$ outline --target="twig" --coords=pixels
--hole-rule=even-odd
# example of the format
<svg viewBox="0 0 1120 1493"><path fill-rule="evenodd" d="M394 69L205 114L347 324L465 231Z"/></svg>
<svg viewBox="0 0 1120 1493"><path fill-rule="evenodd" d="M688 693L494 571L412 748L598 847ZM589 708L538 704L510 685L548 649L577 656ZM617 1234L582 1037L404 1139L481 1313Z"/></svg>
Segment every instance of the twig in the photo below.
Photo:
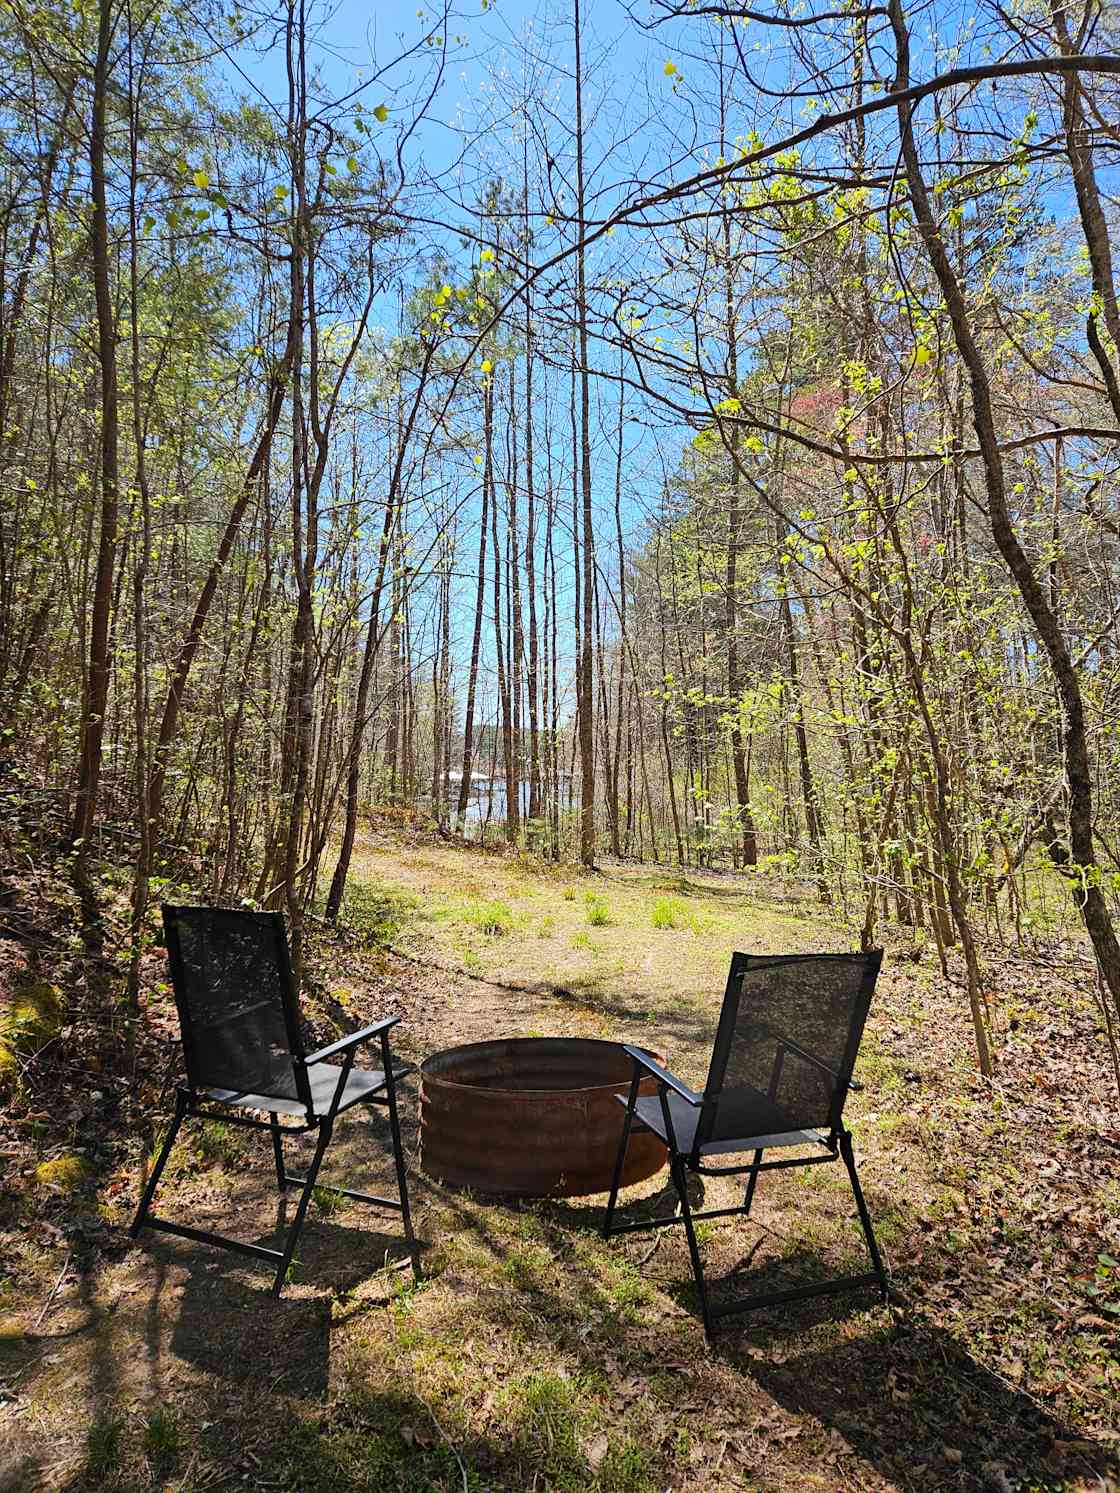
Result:
<svg viewBox="0 0 1120 1493"><path fill-rule="evenodd" d="M41 1325L56 1295L62 1284L71 1260L71 1254L68 1252L61 1271L45 1302L35 1323L32 1330L37 1331Z"/></svg>
<svg viewBox="0 0 1120 1493"><path fill-rule="evenodd" d="M637 1263L639 1267L645 1265L651 1259L658 1248L664 1235L663 1230L658 1230L655 1235L654 1241L647 1250L640 1258ZM680 1216L679 1204L674 1211L674 1217Z"/></svg>
<svg viewBox="0 0 1120 1493"><path fill-rule="evenodd" d="M469 1481L467 1468L458 1450L441 1425L430 1405L422 1397L416 1396L424 1406L437 1431L454 1456L459 1468L462 1478L464 1493L469 1493Z"/></svg>

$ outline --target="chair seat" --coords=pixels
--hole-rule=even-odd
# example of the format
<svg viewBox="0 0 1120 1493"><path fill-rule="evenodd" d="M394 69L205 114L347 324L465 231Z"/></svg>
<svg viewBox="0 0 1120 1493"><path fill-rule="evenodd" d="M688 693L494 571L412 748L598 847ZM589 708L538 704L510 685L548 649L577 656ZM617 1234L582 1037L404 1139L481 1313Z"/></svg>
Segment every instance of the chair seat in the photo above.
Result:
<svg viewBox="0 0 1120 1493"><path fill-rule="evenodd" d="M224 1104L282 1115L306 1116L306 1108L298 1098L277 1096L212 1088L203 1091L207 1098ZM321 1062L307 1066L307 1071L311 1092L313 1112L317 1118L328 1114L342 1069L336 1065ZM339 1112L369 1098L386 1086L384 1071L353 1068L348 1078L339 1107ZM393 1071L398 1075L402 1071L395 1062Z"/></svg>
<svg viewBox="0 0 1120 1493"><path fill-rule="evenodd" d="M758 1090L746 1087L733 1091L725 1090L721 1100L719 1115L722 1125L735 1130L733 1137L712 1140L701 1147L701 1155L715 1155L809 1144L821 1145L821 1136L814 1131L794 1128L781 1108ZM691 1151L702 1109L670 1091L667 1096L677 1150L682 1154ZM664 1142L668 1143L660 1097L639 1097L635 1107L636 1116ZM620 1095L618 1100L625 1105L627 1097Z"/></svg>

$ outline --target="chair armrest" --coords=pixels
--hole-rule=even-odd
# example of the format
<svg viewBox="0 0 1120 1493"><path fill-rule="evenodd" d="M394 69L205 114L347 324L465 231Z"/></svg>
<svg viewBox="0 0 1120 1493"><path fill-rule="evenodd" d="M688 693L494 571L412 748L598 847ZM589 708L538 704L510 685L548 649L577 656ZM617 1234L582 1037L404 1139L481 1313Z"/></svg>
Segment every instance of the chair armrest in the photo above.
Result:
<svg viewBox="0 0 1120 1493"><path fill-rule="evenodd" d="M623 1049L637 1064L644 1068L661 1083L663 1083L694 1107L700 1106L704 1096L693 1091L666 1069L661 1067L642 1049L626 1044Z"/></svg>
<svg viewBox="0 0 1120 1493"><path fill-rule="evenodd" d="M322 1048L304 1058L305 1065L309 1066L325 1060L358 1044L381 1034L401 1021L400 1016L383 1019Z"/></svg>
<svg viewBox="0 0 1120 1493"><path fill-rule="evenodd" d="M802 1059L826 1073L837 1082L841 1082L841 1075L831 1066L787 1037L778 1036L779 1043ZM856 1092L862 1092L862 1085L849 1078L847 1087Z"/></svg>

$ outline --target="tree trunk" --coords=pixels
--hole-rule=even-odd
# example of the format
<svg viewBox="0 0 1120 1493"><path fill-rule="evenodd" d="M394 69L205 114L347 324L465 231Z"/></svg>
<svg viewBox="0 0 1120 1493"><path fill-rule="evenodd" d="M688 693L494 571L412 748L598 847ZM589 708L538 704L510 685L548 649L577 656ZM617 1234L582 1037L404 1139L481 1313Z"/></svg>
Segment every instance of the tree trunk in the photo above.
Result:
<svg viewBox="0 0 1120 1493"><path fill-rule="evenodd" d="M594 745L593 602L592 598L594 542L592 495L589 375L585 253L583 246L585 231L584 129L583 118L581 28L580 0L574 0L577 230L580 239L576 257L579 364L580 455L582 511L582 610L580 636L579 731L581 779L580 826L580 860L585 867L592 868L595 860L595 768Z"/></svg>
<svg viewBox="0 0 1120 1493"><path fill-rule="evenodd" d="M110 82L113 27L112 0L99 0L97 49L94 70L89 150L91 203L90 237L97 326L97 345L100 374L100 519L98 553L90 620L87 688L81 725L78 782L72 834L79 843L78 872L84 881L91 833L97 817L102 759L102 747L111 668L110 621L115 569L119 502L119 429L117 352L108 237L106 112Z"/></svg>

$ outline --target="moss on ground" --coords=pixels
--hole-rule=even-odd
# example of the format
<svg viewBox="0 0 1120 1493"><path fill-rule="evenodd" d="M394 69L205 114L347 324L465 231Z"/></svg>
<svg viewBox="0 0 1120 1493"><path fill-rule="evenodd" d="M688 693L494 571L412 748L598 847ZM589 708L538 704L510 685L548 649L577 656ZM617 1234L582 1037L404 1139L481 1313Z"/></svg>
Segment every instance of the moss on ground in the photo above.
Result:
<svg viewBox="0 0 1120 1493"><path fill-rule="evenodd" d="M32 1056L59 1035L65 1019L65 1005L61 990L47 981L36 981L17 988L7 1009L0 1011L0 1086L11 1086L18 1082L21 1066L20 1059Z"/></svg>

